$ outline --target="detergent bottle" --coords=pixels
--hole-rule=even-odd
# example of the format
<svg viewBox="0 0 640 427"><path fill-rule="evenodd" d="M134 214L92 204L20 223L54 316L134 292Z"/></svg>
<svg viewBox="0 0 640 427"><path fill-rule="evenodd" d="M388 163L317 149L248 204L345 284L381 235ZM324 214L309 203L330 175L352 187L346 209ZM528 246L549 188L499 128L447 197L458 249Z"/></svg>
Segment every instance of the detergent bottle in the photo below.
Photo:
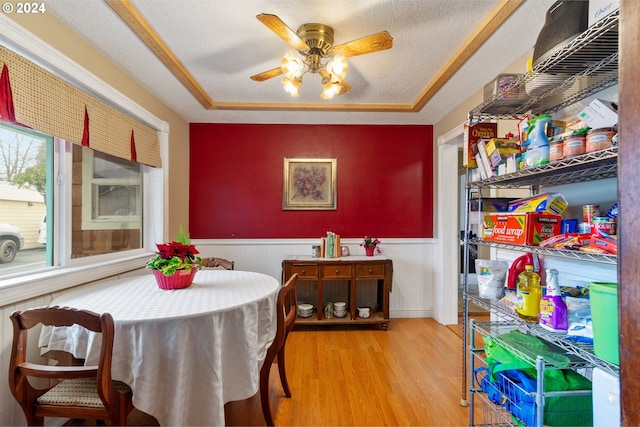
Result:
<svg viewBox="0 0 640 427"><path fill-rule="evenodd" d="M545 283L545 278L542 259L536 254L527 252L514 260L508 269L507 286L507 290L515 291L517 287L518 276L524 271L526 265L532 265L534 271L540 276L542 285Z"/></svg>
<svg viewBox="0 0 640 427"><path fill-rule="evenodd" d="M540 302L539 325L552 332L566 333L568 329L568 309L561 295L558 283L558 271L554 269L547 269L547 278L546 295L541 298Z"/></svg>
<svg viewBox="0 0 640 427"><path fill-rule="evenodd" d="M525 265L525 271L519 275L517 287L517 310L519 317L528 322L538 322L542 289L540 285L540 276L534 272L532 265Z"/></svg>
<svg viewBox="0 0 640 427"><path fill-rule="evenodd" d="M528 147L525 153L525 168L531 168L541 166L549 163L550 151L550 142L547 136L547 130L551 123L551 115L541 115L529 121L528 141L529 141Z"/></svg>

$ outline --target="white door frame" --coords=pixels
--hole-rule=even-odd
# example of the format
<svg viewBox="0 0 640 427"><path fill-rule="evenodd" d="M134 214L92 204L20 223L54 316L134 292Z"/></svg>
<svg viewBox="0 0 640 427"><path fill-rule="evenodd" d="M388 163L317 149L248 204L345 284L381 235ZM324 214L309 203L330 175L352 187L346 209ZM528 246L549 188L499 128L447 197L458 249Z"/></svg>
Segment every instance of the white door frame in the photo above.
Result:
<svg viewBox="0 0 640 427"><path fill-rule="evenodd" d="M439 267L434 290L434 317L440 324L458 324L458 290L460 275L459 202L459 181L458 170L459 148L463 145L464 125L463 123L445 134L438 137L438 227L437 232L440 255Z"/></svg>

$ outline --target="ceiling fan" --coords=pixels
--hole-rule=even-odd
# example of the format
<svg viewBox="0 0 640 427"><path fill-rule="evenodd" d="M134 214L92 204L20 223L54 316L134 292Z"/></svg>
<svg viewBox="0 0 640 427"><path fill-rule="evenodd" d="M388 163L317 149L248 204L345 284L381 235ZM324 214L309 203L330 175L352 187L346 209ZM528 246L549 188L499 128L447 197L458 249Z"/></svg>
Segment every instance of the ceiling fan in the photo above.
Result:
<svg viewBox="0 0 640 427"><path fill-rule="evenodd" d="M282 59L281 66L252 76L252 80L262 82L277 76L284 74L283 83L285 90L294 97L298 97L298 89L302 83L302 78L305 73L320 74L322 78L323 91L321 98L330 100L335 95L341 95L349 91L351 87L345 79L348 68L346 58L388 49L393 46L393 39L388 32L384 31L338 45L333 45L334 30L329 26L319 23L310 23L304 24L295 32L282 21L278 16L270 14L261 14L256 16L259 20L298 52L300 57L289 51Z"/></svg>

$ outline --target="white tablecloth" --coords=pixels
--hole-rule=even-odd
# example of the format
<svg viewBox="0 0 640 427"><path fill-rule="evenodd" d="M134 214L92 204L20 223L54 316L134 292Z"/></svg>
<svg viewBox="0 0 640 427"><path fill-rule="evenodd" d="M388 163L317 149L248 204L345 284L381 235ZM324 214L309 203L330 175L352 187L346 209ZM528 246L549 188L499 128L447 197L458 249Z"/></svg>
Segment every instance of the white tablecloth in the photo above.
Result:
<svg viewBox="0 0 640 427"><path fill-rule="evenodd" d="M114 357L112 367L114 379L123 381L132 387L134 406L155 417L161 425L224 425L224 403L251 397L258 391L260 368L276 331L275 302L280 285L276 279L263 274L233 270L200 270L190 288L170 291L159 289L150 273L142 276L86 286L59 296L50 304L112 313L115 325ZM90 364L96 363L100 345L94 334L80 328L43 328L39 343L42 353L52 350L66 350Z"/></svg>

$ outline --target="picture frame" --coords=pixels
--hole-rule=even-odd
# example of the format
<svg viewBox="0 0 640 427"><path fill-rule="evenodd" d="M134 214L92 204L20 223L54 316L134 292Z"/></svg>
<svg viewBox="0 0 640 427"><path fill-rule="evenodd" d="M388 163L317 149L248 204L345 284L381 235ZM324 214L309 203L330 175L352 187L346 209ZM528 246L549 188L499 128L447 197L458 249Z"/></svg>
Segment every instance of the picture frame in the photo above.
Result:
<svg viewBox="0 0 640 427"><path fill-rule="evenodd" d="M337 158L324 159L304 158L285 158L283 166L283 197L282 210L337 210Z"/></svg>

